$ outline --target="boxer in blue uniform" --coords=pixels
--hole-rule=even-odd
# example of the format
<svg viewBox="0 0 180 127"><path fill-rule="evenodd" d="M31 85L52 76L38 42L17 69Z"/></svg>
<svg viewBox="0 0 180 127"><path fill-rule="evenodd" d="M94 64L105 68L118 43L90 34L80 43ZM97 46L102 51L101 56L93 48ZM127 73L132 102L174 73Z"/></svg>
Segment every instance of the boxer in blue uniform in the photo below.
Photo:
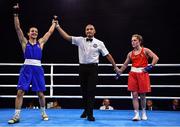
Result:
<svg viewBox="0 0 180 127"><path fill-rule="evenodd" d="M29 29L28 36L29 39L28 40L25 38L23 33L20 27L20 23L17 10L19 10L19 6L18 4L14 6L15 13L14 14L14 22L16 31L24 53L24 57L25 59L24 64L21 69L18 83L17 88L17 95L15 103L15 113L13 117L13 118L8 121L9 124L13 124L19 122L20 120L20 113L23 101L23 96L25 92L29 90L30 84L32 84L32 91L36 91L39 98L39 101L41 109L42 117L43 120L48 120L48 117L45 111L45 100L44 93L42 93L46 90L45 86L44 71L41 65L42 51L44 45L47 41L53 32L55 28L56 24L56 20L53 20L52 23L51 27L50 27L48 32L41 38L38 41L37 38L38 34L38 30L36 27L32 27Z"/></svg>
<svg viewBox="0 0 180 127"><path fill-rule="evenodd" d="M18 83L17 89L20 90L28 91L30 83L32 83L32 91L44 91L46 90L45 85L44 72L42 67L40 63L42 56L42 50L41 50L39 42L35 42L37 43L33 45L29 42L27 42L24 55L25 60L24 64L21 69L20 71L20 75ZM32 62L33 60L33 64Z"/></svg>

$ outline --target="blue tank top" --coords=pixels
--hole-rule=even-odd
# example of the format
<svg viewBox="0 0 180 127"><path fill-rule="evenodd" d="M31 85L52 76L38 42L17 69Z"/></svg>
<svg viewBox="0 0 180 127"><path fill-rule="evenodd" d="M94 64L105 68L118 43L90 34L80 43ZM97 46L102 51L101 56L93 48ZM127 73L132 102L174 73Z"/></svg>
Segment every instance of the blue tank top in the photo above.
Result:
<svg viewBox="0 0 180 127"><path fill-rule="evenodd" d="M39 42L37 42L37 43L33 45L28 42L26 45L25 51L24 54L24 58L27 59L32 59L41 60L42 56L42 50L41 50Z"/></svg>

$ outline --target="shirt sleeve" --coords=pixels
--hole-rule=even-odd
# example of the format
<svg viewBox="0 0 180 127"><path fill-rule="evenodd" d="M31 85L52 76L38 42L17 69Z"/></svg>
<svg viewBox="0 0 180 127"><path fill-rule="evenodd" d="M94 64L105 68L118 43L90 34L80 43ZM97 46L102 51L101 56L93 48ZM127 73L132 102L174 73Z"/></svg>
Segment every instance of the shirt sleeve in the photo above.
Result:
<svg viewBox="0 0 180 127"><path fill-rule="evenodd" d="M110 110L114 110L115 109L111 106L110 105Z"/></svg>
<svg viewBox="0 0 180 127"><path fill-rule="evenodd" d="M104 107L102 106L101 105L100 110L104 110Z"/></svg>
<svg viewBox="0 0 180 127"><path fill-rule="evenodd" d="M99 46L101 48L99 49L102 55L103 56L107 56L105 55L109 54L109 52L105 46L103 42L101 42Z"/></svg>
<svg viewBox="0 0 180 127"><path fill-rule="evenodd" d="M72 44L75 44L73 45L79 46L81 42L82 42L84 38L82 37L78 37L72 36Z"/></svg>

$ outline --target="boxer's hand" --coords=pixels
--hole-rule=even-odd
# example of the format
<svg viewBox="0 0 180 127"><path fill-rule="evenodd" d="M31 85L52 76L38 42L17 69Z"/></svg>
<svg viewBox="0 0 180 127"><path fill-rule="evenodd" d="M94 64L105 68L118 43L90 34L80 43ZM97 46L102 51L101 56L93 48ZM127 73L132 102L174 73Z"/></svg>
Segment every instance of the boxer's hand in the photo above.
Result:
<svg viewBox="0 0 180 127"><path fill-rule="evenodd" d="M13 12L15 15L19 14L19 4L17 2L17 4L13 6Z"/></svg>
<svg viewBox="0 0 180 127"><path fill-rule="evenodd" d="M120 78L121 74L122 73L116 73L115 77L113 77L117 80Z"/></svg>
<svg viewBox="0 0 180 127"><path fill-rule="evenodd" d="M145 72L149 72L153 69L153 65L149 65L142 70Z"/></svg>
<svg viewBox="0 0 180 127"><path fill-rule="evenodd" d="M52 23L55 23L57 28L59 25L59 20L58 16L54 15L53 18Z"/></svg>
<svg viewBox="0 0 180 127"><path fill-rule="evenodd" d="M122 72L121 71L118 67L115 67L114 70L116 73L115 79L118 80L119 79Z"/></svg>

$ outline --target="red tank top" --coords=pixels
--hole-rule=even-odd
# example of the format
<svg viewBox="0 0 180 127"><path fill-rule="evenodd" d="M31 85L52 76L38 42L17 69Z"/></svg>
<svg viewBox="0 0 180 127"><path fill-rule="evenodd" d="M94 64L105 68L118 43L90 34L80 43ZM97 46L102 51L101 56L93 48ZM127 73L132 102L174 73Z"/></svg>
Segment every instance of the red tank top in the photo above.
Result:
<svg viewBox="0 0 180 127"><path fill-rule="evenodd" d="M144 48L142 48L141 52L139 54L135 55L134 52L135 51L132 51L131 58L132 63L132 67L146 67L148 64L148 60L144 52Z"/></svg>

